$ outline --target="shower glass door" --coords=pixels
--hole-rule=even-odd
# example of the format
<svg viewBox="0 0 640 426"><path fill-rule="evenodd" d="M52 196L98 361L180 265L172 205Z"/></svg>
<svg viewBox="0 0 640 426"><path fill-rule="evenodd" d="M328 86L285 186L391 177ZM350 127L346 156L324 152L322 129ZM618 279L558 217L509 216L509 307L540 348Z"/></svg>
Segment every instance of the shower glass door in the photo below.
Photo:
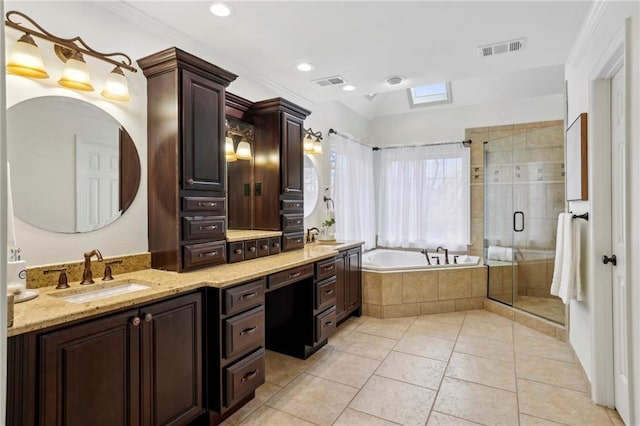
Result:
<svg viewBox="0 0 640 426"><path fill-rule="evenodd" d="M558 125L527 129L511 136L487 141L484 145L485 216L484 221L484 257L489 269L488 294L491 298L561 324L565 323L565 307L560 299L550 294L555 257L556 226L558 214L564 210L564 136L562 123Z"/></svg>

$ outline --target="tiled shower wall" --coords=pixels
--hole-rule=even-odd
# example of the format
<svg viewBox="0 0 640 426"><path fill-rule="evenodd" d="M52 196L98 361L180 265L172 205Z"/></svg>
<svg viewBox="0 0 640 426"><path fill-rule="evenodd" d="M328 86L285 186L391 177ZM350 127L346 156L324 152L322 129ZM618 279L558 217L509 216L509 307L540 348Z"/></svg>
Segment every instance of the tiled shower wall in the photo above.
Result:
<svg viewBox="0 0 640 426"><path fill-rule="evenodd" d="M557 212L564 210L564 184L557 181L563 181L564 141L563 120L549 121L465 129L465 138L473 141L471 148L471 243L468 254L483 256L484 220L484 178L483 141L504 139L505 155L505 164L511 161L511 144L513 140L513 168L498 171L507 180L511 179L516 182L536 182L527 189L525 194L531 207L530 216L527 220L527 234L517 246L525 251L530 250L553 250L555 246L555 232ZM540 259L530 263L536 267L518 268L518 295L547 295L554 263ZM510 272L504 281L504 285L496 285L491 288L502 288L507 292L512 291ZM492 280L503 278L493 274Z"/></svg>

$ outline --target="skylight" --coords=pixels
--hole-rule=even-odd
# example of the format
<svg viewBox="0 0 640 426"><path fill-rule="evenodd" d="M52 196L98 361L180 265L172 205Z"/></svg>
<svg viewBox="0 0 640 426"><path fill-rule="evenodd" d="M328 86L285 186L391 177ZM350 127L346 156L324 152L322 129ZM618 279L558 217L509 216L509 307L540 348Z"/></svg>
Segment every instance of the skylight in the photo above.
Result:
<svg viewBox="0 0 640 426"><path fill-rule="evenodd" d="M443 82L409 88L410 98L412 106L437 103L444 103L451 102L450 87L450 82Z"/></svg>

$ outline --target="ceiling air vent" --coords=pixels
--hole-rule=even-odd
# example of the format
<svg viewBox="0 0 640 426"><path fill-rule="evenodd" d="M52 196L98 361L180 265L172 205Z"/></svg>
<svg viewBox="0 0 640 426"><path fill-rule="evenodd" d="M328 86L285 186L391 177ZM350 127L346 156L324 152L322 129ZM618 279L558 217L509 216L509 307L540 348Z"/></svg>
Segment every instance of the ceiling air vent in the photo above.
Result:
<svg viewBox="0 0 640 426"><path fill-rule="evenodd" d="M491 56L499 54L513 52L521 50L525 48L526 44L526 38L519 38L521 39L516 39L484 46L480 46L479 49L480 55L483 57Z"/></svg>
<svg viewBox="0 0 640 426"><path fill-rule="evenodd" d="M318 85L322 87L329 86L341 85L345 83L345 79L340 76L334 76L330 77L327 77L319 79L313 80L312 81Z"/></svg>

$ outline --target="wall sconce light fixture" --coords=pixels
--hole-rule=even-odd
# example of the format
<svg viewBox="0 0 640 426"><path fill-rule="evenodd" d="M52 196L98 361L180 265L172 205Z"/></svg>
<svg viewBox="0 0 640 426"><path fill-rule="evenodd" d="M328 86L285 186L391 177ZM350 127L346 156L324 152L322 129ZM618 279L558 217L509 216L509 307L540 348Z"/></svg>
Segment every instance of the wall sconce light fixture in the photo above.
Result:
<svg viewBox="0 0 640 426"><path fill-rule="evenodd" d="M68 39L58 37L46 31L32 19L20 12L10 10L6 15L5 25L25 33L15 44L8 55L6 69L8 73L31 78L44 79L49 77L44 65L42 55L32 36L44 39L53 43L55 53L65 64L62 75L58 82L61 86L82 91L93 91L89 71L83 55L88 55L109 63L115 66L108 77L101 95L107 99L125 102L130 100L127 80L122 69L135 73L137 69L133 67L130 57L123 53L101 53L88 46L79 36ZM31 29L12 19L15 15L29 22L35 29ZM123 59L119 63L114 57L119 57Z"/></svg>
<svg viewBox="0 0 640 426"><path fill-rule="evenodd" d="M310 128L308 129L304 129L306 136L303 142L303 148L305 154L315 155L319 155L323 154L323 150L321 142L322 138L323 139L321 131L315 132ZM312 139L315 138L315 141Z"/></svg>
<svg viewBox="0 0 640 426"><path fill-rule="evenodd" d="M251 146L250 143L254 140L253 129L252 127L240 128L242 127L238 124L232 127L227 120L226 124L227 130L227 135L225 139L225 150L226 162L232 162L238 160L252 160ZM234 151L234 139L239 141Z"/></svg>

